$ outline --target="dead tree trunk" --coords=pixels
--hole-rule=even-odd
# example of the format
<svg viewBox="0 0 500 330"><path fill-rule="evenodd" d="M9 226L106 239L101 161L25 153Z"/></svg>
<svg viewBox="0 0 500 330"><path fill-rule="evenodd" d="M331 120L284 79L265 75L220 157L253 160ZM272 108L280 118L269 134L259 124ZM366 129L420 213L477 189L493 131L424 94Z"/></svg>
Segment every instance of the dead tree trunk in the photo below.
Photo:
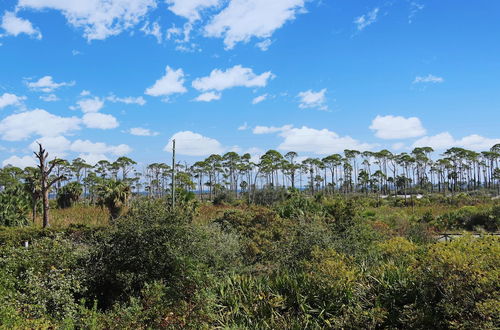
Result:
<svg viewBox="0 0 500 330"><path fill-rule="evenodd" d="M39 151L34 153L39 161L38 167L40 171L40 180L41 192L43 204L43 228L46 228L50 226L49 217L49 211L50 207L49 202L49 192L51 187L57 182L65 178L62 176L58 176L49 181L50 174L56 165L63 161L59 159L54 159L49 166L47 162L48 154L43 148L41 144L37 142L39 146Z"/></svg>

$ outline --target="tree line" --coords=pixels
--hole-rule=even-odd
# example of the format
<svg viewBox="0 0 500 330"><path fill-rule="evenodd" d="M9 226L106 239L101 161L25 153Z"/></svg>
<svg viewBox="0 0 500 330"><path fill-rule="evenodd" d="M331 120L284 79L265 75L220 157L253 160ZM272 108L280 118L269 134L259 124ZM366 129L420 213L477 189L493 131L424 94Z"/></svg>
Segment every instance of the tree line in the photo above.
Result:
<svg viewBox="0 0 500 330"><path fill-rule="evenodd" d="M203 199L213 200L220 193L230 193L237 197L245 196L249 203L253 201L256 192L263 189L294 188L313 194L320 192L328 194L375 193L379 195L404 195L416 193L436 193L449 194L479 190L488 190L492 193L500 194L500 144L496 144L489 150L480 152L454 147L447 150L438 159L433 159L434 150L429 147L418 147L409 152L395 154L388 150L372 151L345 150L342 154L333 154L323 158L299 157L298 153L291 151L284 154L271 149L255 160L249 153L241 155L233 151L222 154L213 154L191 165L179 162L175 167L175 183L179 190L195 192ZM173 168L165 163L152 163L139 170L136 161L127 157L120 157L112 162L103 159L92 166L79 157L71 161L60 159L48 160L48 155L41 145L35 155L39 163L37 167L20 168L12 166L6 166L0 170L0 191L21 184L31 198L33 220L36 216L37 204L41 199L45 225L49 206L49 196L56 196L58 205L66 208L82 196L91 203L100 204L108 207L113 217L117 215L131 193L142 194L152 197L162 197L171 192Z"/></svg>
<svg viewBox="0 0 500 330"><path fill-rule="evenodd" d="M240 194L269 187L296 188L314 193L322 191L329 193L357 193L404 194L412 191L449 193L485 189L498 190L500 186L500 144L496 144L489 151L478 152L456 147L447 150L437 159L431 158L434 151L431 147L418 147L407 153L395 154L386 149L374 152L370 151L345 150L343 154L333 154L323 158L305 158L292 151L285 154L270 149L255 161L249 153L241 155L235 152L228 152L222 155L214 154L191 165L179 162L176 165L176 185L185 190L196 192L211 199L220 191L228 191ZM50 172L47 180L52 181L52 191L56 193L71 181L82 185L82 194L92 200L96 198L95 187L104 179L126 182L135 193L143 193L157 198L166 195L171 187L172 167L164 163L153 163L144 167L142 171L137 168L137 162L127 157L120 157L114 161L101 160L92 166L79 157L71 161L58 159L47 162ZM19 182L34 185L38 180L40 168L27 167L22 169L10 165L0 169L0 191Z"/></svg>

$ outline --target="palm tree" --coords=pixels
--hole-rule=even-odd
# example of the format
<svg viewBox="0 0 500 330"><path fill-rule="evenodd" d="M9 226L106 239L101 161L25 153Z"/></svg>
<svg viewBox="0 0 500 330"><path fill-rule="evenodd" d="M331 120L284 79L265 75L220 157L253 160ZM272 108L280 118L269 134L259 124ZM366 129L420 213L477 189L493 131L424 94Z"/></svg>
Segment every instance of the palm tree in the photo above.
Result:
<svg viewBox="0 0 500 330"><path fill-rule="evenodd" d="M122 181L112 180L107 180L102 183L98 185L96 190L98 198L98 205L102 207L106 207L109 211L110 215L110 220L114 220L118 218L121 214L129 199L131 194L131 189L129 185Z"/></svg>
<svg viewBox="0 0 500 330"><path fill-rule="evenodd" d="M67 208L71 207L74 203L78 201L83 192L82 185L77 182L71 182L59 189L57 196L57 201L58 207L63 208Z"/></svg>

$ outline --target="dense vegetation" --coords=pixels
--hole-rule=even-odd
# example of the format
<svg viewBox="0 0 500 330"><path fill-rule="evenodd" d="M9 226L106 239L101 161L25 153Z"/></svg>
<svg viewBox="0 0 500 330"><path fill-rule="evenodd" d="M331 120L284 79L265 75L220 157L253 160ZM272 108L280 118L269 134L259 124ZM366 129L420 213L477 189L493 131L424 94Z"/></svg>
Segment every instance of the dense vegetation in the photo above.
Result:
<svg viewBox="0 0 500 330"><path fill-rule="evenodd" d="M248 170L239 166L247 157L219 156L220 167L215 171L181 167L177 173L176 206L172 205L167 168L157 173L149 167L145 180L134 180L132 160L123 158L105 168L102 161L93 169L79 160L54 162L52 175L61 179L51 189L51 226L42 229L40 179L37 169L6 167L0 173L0 184L4 187L0 197L0 328L65 328L102 329L175 328L339 328L494 329L500 327L500 237L496 235L500 226L500 201L495 198L498 155L489 165L478 160L469 172L467 158L455 160L445 179L430 180L430 167L417 163L397 168L406 179L401 187L387 179L366 184L361 174L356 178L335 170L332 184L314 179L320 165L308 165L306 174L313 179L305 189L297 189L289 169L271 166L279 157L277 152L270 151ZM456 234L451 241L440 240L441 232ZM147 196L136 193L140 184L147 184ZM192 193L207 183L207 194ZM242 181L247 175L260 181Z"/></svg>

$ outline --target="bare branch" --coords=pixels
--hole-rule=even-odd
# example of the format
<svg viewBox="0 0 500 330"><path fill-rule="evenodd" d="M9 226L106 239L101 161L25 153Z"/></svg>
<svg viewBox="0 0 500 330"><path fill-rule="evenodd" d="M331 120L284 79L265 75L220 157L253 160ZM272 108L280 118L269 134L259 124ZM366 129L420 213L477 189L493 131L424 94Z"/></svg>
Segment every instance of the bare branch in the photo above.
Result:
<svg viewBox="0 0 500 330"><path fill-rule="evenodd" d="M51 189L49 188L51 187L57 182L61 180L65 180L67 178L63 175L62 175L60 176L59 176L50 181L47 186L47 189Z"/></svg>

